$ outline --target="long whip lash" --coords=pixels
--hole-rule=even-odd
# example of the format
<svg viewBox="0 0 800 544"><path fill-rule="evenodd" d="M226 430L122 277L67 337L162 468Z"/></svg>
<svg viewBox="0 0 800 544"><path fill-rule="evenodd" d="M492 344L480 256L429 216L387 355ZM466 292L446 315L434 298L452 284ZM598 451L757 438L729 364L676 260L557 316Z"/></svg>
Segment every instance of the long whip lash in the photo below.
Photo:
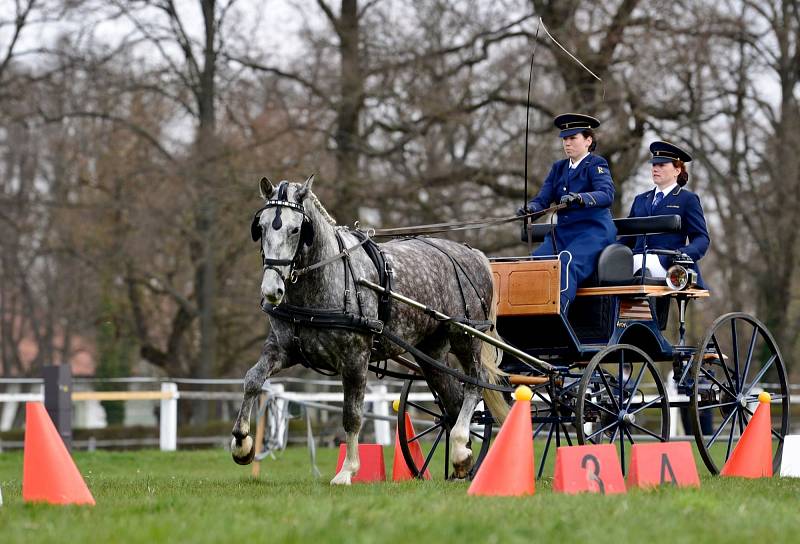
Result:
<svg viewBox="0 0 800 544"><path fill-rule="evenodd" d="M526 112L525 142L524 147L524 200L523 207L527 206L528 200L528 151L529 129L529 122L530 100L532 81L532 75L536 50L538 43L539 28L542 23L541 16L537 25L533 48L531 57L529 75L529 79L527 91ZM529 219L526 217L524 221L525 229L527 229Z"/></svg>
<svg viewBox="0 0 800 544"><path fill-rule="evenodd" d="M540 16L539 21L544 29L544 30L547 35L558 47L596 79L602 83L604 81L599 77L577 58L572 54L557 41L548 30L546 26Z"/></svg>

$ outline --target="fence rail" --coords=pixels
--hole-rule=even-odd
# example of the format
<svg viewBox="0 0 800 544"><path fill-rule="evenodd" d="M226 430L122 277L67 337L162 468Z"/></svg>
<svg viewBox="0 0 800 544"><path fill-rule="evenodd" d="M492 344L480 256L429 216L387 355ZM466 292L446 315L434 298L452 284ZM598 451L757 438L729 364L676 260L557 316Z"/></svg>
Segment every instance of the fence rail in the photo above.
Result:
<svg viewBox="0 0 800 544"><path fill-rule="evenodd" d="M178 401L212 400L213 401L237 401L242 399L242 392L179 390L179 384L189 386L221 386L240 385L242 380L222 379L177 379L173 381L150 378L117 378L108 380L86 379L75 379L74 384L89 385L103 383L160 385L160 390L133 391L129 390L113 390L72 391L71 398L73 403L91 401L160 401L159 438L118 439L100 440L79 440L74 442L76 447L90 449L106 447L158 446L163 451L174 451L179 444L190 445L224 443L227 439L220 437L207 437L177 438ZM333 413L340 412L344 400L340 382L336 380L305 380L294 378L280 378L268 381L262 390L263 394L290 403ZM395 418L390 415L392 402L398 398L402 382L387 380L377 383L370 382L364 401L372 409L365 411L364 417L374 422L376 442L385 445L392 444L391 423ZM1 378L0 385L33 385L42 387L42 392L0 392L0 407L28 402L44 402L43 379L9 379ZM339 391L311 392L285 391L285 386L290 385L309 384L339 389ZM411 394L411 399L417 401L433 401L433 395L426 390ZM4 441L2 448L22 448L22 441Z"/></svg>
<svg viewBox="0 0 800 544"><path fill-rule="evenodd" d="M158 385L160 390L133 391L127 390L103 391L73 391L71 395L72 402L100 401L160 401L159 438L89 440L75 441L75 447L91 449L106 447L158 446L164 451L174 451L179 445L218 444L228 440L223 437L178 437L178 401L239 401L242 397L242 392L182 390L178 386L221 386L240 385L242 380L226 379L200 379L118 378L105 380L76 378L73 384L92 385L103 383ZM333 413L341 412L341 407L336 405L343 403L343 394L339 380L307 380L296 378L276 378L268 381L262 390L264 394L285 402ZM391 380L383 380L379 382L370 382L364 401L372 409L364 412L365 418L372 420L375 426L375 441L386 446L392 443L390 422L394 421L390 408L392 401L398 398L402 382ZM0 378L0 386L39 385L43 392L0 392L0 411L5 417L5 406L28 402L44 402L43 379L23 378ZM340 391L309 392L285 391L287 385L310 385L332 388ZM410 394L410 400L421 402L433 402L433 396L422 383L419 391ZM790 385L792 403L800 402L800 385ZM671 436L677 434L677 408L673 408ZM5 441L0 445L4 448L23 447L21 442ZM674 400L689 400L671 390L670 398Z"/></svg>

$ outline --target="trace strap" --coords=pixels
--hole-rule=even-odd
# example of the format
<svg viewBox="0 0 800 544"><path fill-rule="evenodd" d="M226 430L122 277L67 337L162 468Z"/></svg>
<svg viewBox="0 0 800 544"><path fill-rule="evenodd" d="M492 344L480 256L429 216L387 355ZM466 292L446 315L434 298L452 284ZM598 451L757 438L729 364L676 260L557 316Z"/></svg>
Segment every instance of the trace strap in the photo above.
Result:
<svg viewBox="0 0 800 544"><path fill-rule="evenodd" d="M509 393L513 392L515 388L493 384L477 379L434 359L404 340L400 337L384 329L381 335L413 355L419 362L431 366L440 371L450 375L456 378L463 383L468 383L486 389Z"/></svg>

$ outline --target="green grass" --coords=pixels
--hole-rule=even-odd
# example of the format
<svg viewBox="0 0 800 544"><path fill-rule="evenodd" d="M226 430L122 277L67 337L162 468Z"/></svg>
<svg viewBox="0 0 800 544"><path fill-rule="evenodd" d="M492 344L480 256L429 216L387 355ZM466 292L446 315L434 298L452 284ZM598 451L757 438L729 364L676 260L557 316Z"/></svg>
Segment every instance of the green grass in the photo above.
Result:
<svg viewBox="0 0 800 544"><path fill-rule="evenodd" d="M22 453L0 453L0 483L5 503L0 509L0 542L293 542L371 542L420 544L442 542L645 542L729 542L756 539L761 542L796 542L800 531L800 480L772 478L757 481L711 477L701 473L702 489L659 489L606 497L594 495L566 496L552 493L548 478L537 483L537 495L524 498L479 498L466 496L467 484L437 481L355 485L350 488L329 487L338 454L336 450L318 449L318 464L324 475L319 481L312 478L306 449L290 449L278 459L263 462L261 479L250 478L250 467L237 467L223 449L166 453L156 451L75 453L75 459L97 501L96 507L64 507L24 504L21 499ZM391 473L391 448L386 448L387 467Z"/></svg>

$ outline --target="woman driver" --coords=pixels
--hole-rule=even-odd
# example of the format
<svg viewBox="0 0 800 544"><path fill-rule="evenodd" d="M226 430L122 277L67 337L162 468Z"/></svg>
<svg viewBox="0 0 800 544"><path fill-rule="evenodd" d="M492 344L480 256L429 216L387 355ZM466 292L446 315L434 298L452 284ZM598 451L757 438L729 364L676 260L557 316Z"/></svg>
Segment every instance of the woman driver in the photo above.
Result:
<svg viewBox="0 0 800 544"><path fill-rule="evenodd" d="M615 189L607 161L602 157L591 153L597 147L593 129L600 125L597 119L584 114L568 113L555 117L554 124L560 131L563 148L567 158L554 163L538 194L517 212L521 215L545 209L555 202L569 205L557 213L558 226L533 253L534 257L561 254L561 311L565 316L569 305L574 300L578 286L594 273L599 253L616 239L616 230L611 215L610 208L614 200Z"/></svg>

